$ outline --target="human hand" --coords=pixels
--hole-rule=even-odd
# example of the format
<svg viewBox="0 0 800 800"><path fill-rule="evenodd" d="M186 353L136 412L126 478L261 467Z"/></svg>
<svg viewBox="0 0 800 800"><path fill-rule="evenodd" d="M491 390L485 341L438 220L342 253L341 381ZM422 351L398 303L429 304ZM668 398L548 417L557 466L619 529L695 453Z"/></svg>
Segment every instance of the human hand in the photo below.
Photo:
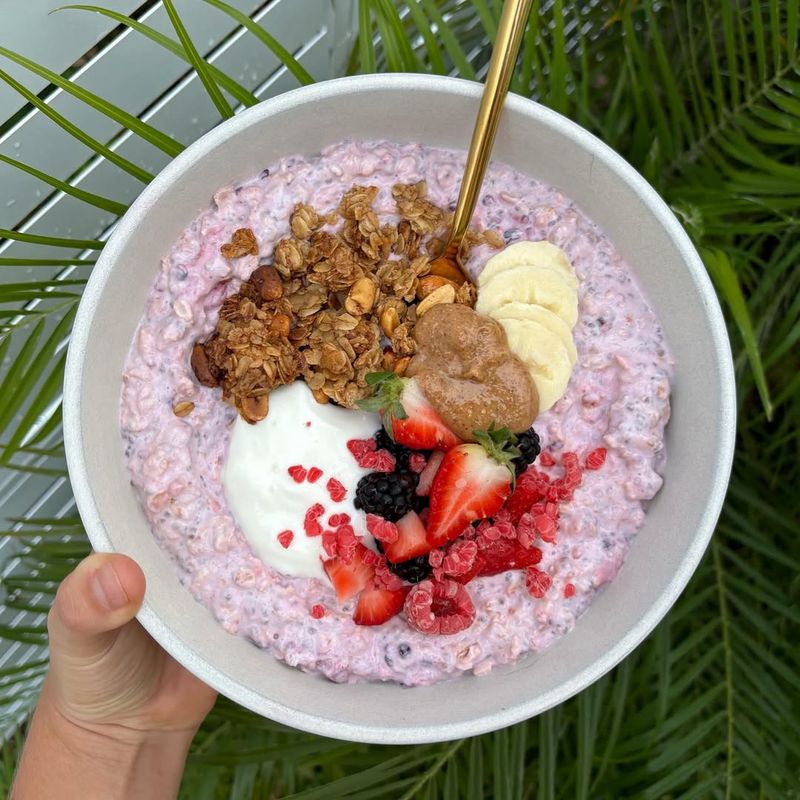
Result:
<svg viewBox="0 0 800 800"><path fill-rule="evenodd" d="M144 597L145 581L142 571L130 557L96 553L87 558L62 582L49 616L50 666L25 749L13 798L23 800L47 796L92 798L97 797L174 797L191 739L215 701L217 694L172 659L133 618ZM66 747L64 768L78 779L73 796L65 788L64 775L54 782L55 794L42 783L42 764L53 770L51 750ZM78 766L86 760L90 774ZM36 770L37 750L42 762Z"/></svg>

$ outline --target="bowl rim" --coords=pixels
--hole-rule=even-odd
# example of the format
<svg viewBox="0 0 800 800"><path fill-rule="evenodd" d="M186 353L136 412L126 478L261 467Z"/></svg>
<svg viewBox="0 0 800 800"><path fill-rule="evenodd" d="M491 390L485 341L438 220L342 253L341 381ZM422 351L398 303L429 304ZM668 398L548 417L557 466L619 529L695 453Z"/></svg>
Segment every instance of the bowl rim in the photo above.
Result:
<svg viewBox="0 0 800 800"><path fill-rule="evenodd" d="M711 335L713 351L719 367L721 416L716 422L722 434L707 504L690 545L666 589L622 638L587 667L548 692L491 713L458 722L429 726L385 727L342 722L291 707L248 688L205 660L162 621L147 598L136 616L147 632L179 662L188 666L195 675L227 697L261 715L306 732L360 742L391 744L427 743L477 735L520 722L556 706L590 685L631 653L667 613L692 576L712 536L724 501L733 459L736 426L735 379L726 325L714 288L698 254L680 223L662 198L628 162L594 135L560 114L520 95L508 94L506 106L548 126L587 151L622 178L662 226L678 250L701 297ZM76 504L95 552L115 551L95 504L82 443L81 388L90 323L117 258L153 204L168 192L175 178L216 147L250 125L318 99L350 94L359 89L403 91L433 90L478 100L483 87L475 82L452 77L402 73L342 77L294 89L237 114L199 138L174 159L145 188L118 223L94 267L77 310L66 363L63 402L63 420L66 460Z"/></svg>

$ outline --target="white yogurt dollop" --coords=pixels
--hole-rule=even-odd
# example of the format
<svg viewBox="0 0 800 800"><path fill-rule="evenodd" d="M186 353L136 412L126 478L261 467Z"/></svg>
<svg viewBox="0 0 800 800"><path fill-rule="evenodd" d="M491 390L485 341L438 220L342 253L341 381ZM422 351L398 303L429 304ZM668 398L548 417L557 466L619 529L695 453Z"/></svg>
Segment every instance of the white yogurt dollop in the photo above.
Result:
<svg viewBox="0 0 800 800"><path fill-rule="evenodd" d="M270 392L268 417L252 426L239 417L235 423L223 472L223 484L228 505L254 552L264 562L285 575L326 579L321 560L327 557L322 547L321 536L308 537L303 529L306 511L318 502L326 509L319 522L324 526L331 514L348 513L357 536L365 534L364 515L356 510L353 504L357 483L369 470L359 467L346 445L350 439L364 439L373 436L380 424L378 415L348 410L331 404L319 405L304 382L298 381ZM291 466L316 467L323 473L315 483L297 483L287 471ZM348 491L342 502L333 502L326 486L331 477L337 479ZM288 529L294 535L288 547L282 545L277 536Z"/></svg>

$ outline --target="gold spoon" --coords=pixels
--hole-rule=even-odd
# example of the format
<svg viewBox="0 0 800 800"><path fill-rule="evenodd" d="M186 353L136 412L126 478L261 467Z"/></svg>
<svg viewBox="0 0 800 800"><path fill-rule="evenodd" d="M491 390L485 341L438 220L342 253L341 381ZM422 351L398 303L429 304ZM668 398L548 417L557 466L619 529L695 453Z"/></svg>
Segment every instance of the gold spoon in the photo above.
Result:
<svg viewBox="0 0 800 800"><path fill-rule="evenodd" d="M530 12L532 0L505 0L469 150L449 238L441 255L432 261L430 272L452 280L459 284L472 280L461 264L460 253L463 239L472 217L489 160L504 102Z"/></svg>

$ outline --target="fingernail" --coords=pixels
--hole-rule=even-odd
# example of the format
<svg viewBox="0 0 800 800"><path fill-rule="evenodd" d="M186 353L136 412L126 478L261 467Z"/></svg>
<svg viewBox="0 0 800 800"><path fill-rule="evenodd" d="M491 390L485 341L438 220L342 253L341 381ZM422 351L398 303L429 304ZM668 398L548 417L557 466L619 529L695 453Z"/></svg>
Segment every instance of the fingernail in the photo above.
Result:
<svg viewBox="0 0 800 800"><path fill-rule="evenodd" d="M111 564L105 564L94 573L92 584L92 588L99 603L108 610L115 610L123 607L128 603L129 599L121 583L115 570Z"/></svg>

